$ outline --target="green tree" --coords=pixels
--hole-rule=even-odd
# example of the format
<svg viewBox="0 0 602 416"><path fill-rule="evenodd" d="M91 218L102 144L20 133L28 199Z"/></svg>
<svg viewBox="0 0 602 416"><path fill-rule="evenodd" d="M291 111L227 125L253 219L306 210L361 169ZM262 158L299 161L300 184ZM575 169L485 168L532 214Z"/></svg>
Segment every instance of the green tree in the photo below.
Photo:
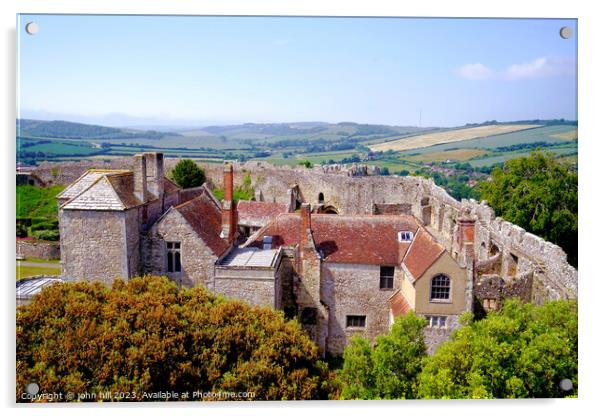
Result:
<svg viewBox="0 0 602 416"><path fill-rule="evenodd" d="M427 360L419 379L419 394L421 398L537 398L562 397L577 394L577 301L550 301L539 307L532 304L525 304L513 299L505 302L502 312L491 312L485 319L473 322L453 333L452 340L442 344L434 355ZM574 387L572 391L564 391L558 386L563 379L571 380Z"/></svg>
<svg viewBox="0 0 602 416"><path fill-rule="evenodd" d="M496 213L508 221L512 222L539 236L558 245L564 249L571 264L577 266L578 204L578 174L567 165L556 160L552 154L535 151L530 156L507 161L502 169L496 167L492 172L492 180L480 183L480 191L482 198L487 200Z"/></svg>
<svg viewBox="0 0 602 416"><path fill-rule="evenodd" d="M308 160L306 160L299 162L298 165L303 166L308 169L309 169L313 168L313 164L312 162Z"/></svg>
<svg viewBox="0 0 602 416"><path fill-rule="evenodd" d="M416 398L417 392L417 377L421 370L423 360L426 356L427 347L424 341L423 329L426 325L426 320L410 312L407 316L396 319L389 334L377 337L373 349L366 340L356 336L351 341L344 351L344 363L340 375L342 386L341 398L348 399L405 399Z"/></svg>
<svg viewBox="0 0 602 416"><path fill-rule="evenodd" d="M181 188L190 188L200 186L204 183L206 179L205 172L195 162L190 159L181 159L176 165L172 171L172 178Z"/></svg>
<svg viewBox="0 0 602 416"><path fill-rule="evenodd" d="M283 314L268 308L253 307L241 301L233 301L211 294L204 288L180 289L166 277L147 277L130 279L127 283L117 279L111 289L97 282L61 283L45 289L28 305L17 309L17 400L21 400L27 384L35 381L40 387L40 392L100 393L104 391L136 393L134 400L146 400L142 394L163 391L252 392L256 400L297 399L327 399L332 385L326 364L318 360L318 350L297 322L285 320Z"/></svg>

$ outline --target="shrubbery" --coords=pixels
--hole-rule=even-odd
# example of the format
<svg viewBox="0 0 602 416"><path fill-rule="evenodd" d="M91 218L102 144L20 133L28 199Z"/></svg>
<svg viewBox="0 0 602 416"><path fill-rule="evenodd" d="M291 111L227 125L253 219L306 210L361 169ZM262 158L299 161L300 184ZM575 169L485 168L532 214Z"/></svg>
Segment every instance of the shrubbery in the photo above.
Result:
<svg viewBox="0 0 602 416"><path fill-rule="evenodd" d="M241 301L230 301L212 294L203 288L180 289L165 277L146 277L132 279L126 283L118 279L110 289L98 282L65 283L52 285L34 298L31 304L17 310L17 401L29 383L36 382L42 392L98 393L107 392L135 392L134 400L144 400L143 393L166 391L185 392L253 392L255 400L308 399L326 399L333 391L327 365L319 360L318 349L296 321L286 321L282 313L268 308L253 307Z"/></svg>
<svg viewBox="0 0 602 416"><path fill-rule="evenodd" d="M58 241L60 237L59 230L49 230L41 229L43 230L33 231L31 232L32 236L39 240L52 241Z"/></svg>

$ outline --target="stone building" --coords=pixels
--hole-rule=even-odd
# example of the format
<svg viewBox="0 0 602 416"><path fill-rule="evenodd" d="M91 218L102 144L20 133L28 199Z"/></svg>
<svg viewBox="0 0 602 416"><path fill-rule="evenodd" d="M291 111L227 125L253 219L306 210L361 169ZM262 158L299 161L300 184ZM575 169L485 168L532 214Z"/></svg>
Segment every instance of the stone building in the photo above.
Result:
<svg viewBox="0 0 602 416"><path fill-rule="evenodd" d="M297 315L305 328L313 337L322 351L340 355L352 334L359 334L370 339L387 332L394 318L411 310L430 319L426 337L432 340L433 346L444 339L458 323L458 316L472 307L472 267L461 267L416 218L410 215L342 215L312 214L310 204L302 204L299 213L281 214L248 239L243 247L259 250L283 250L282 262L289 264L279 267L284 271L279 277L282 281L282 305L288 315ZM244 286L231 289L230 296L246 298Z"/></svg>
<svg viewBox="0 0 602 416"><path fill-rule="evenodd" d="M142 269L141 248L141 233L147 230L169 208L182 202L184 197L192 197L194 192L185 193L176 185L164 176L163 163L163 155L159 153L147 153L134 156L134 170L89 170L57 196L59 207L59 222L62 275L68 279L78 279L100 280L109 284L117 277L129 278L140 274Z"/></svg>
<svg viewBox="0 0 602 416"><path fill-rule="evenodd" d="M207 186L183 190L164 177L162 154L148 153L134 156L133 170L89 170L57 196L60 204L61 258L64 279L95 279L110 283L116 277L126 278L145 273L165 275L182 286L202 285L219 294L283 310L288 317L297 317L323 353L340 354L353 334L361 334L370 340L387 331L395 318L412 311L429 319L426 335L431 351L457 327L460 314L473 309L475 297L485 309L497 309L505 297L518 296L527 301L576 296L576 271L567 264L561 249L495 217L490 207L471 201L458 202L425 178L357 177L308 170L276 169L260 166L253 172L256 201L234 201L234 182L243 180L240 171L235 172L232 165L212 167L206 169L212 183L224 186L224 201L218 201Z"/></svg>

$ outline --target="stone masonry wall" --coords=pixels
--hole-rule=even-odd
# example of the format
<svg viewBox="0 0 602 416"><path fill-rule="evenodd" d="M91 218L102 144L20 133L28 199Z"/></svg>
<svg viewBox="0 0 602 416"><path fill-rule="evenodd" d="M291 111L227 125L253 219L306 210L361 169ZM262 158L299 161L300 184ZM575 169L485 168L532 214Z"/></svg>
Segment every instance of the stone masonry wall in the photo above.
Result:
<svg viewBox="0 0 602 416"><path fill-rule="evenodd" d="M254 269L247 269L238 271L228 270L228 268L222 269L217 268L212 287L213 291L230 298L243 300L253 305L277 308L279 302L276 295L278 291L276 290L281 280L274 275L274 270Z"/></svg>
<svg viewBox="0 0 602 416"><path fill-rule="evenodd" d="M394 279L394 290L380 290L380 266L331 263L324 263L322 269L323 284L322 291L322 299L328 306L330 313L327 342L327 351L333 354L341 354L353 334L358 334L372 341L377 336L388 332L390 321L390 312L388 298L401 286L402 271L396 267ZM366 327L362 329L346 328L346 321L347 315L366 315Z"/></svg>
<svg viewBox="0 0 602 416"><path fill-rule="evenodd" d="M59 214L60 218L61 252L62 275L67 279L82 280L98 280L110 285L115 278L127 278L128 273L127 256L125 241L125 212L115 211L60 210Z"/></svg>
<svg viewBox="0 0 602 416"><path fill-rule="evenodd" d="M155 223L149 232L143 234L143 241L142 248L144 263L143 268L144 272L164 275L175 281L179 285L190 287L201 284L206 286L213 276L215 262L217 258L209 248L190 226L177 210L171 209L159 222ZM167 241L181 242L181 259L182 269L181 273L167 273L167 257L166 245Z"/></svg>
<svg viewBox="0 0 602 416"><path fill-rule="evenodd" d="M56 260L60 259L60 247L59 243L43 242L20 240L16 240L16 251L17 255L27 258L34 258L50 260Z"/></svg>

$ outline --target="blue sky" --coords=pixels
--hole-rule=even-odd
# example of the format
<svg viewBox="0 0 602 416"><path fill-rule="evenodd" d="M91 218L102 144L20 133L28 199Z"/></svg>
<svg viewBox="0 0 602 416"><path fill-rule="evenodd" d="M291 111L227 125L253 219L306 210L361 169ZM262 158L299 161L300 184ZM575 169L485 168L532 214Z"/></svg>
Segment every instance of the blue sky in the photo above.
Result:
<svg viewBox="0 0 602 416"><path fill-rule="evenodd" d="M539 118L576 118L577 21L571 20L355 18L99 16L21 15L18 24L18 113L21 117L59 119L115 125L201 125L249 122L322 121L334 122L347 121L401 125L452 126L495 119L500 121ZM25 23L32 21L39 23L39 33L33 37L24 33ZM558 35L561 26L571 26L574 35L566 41Z"/></svg>

